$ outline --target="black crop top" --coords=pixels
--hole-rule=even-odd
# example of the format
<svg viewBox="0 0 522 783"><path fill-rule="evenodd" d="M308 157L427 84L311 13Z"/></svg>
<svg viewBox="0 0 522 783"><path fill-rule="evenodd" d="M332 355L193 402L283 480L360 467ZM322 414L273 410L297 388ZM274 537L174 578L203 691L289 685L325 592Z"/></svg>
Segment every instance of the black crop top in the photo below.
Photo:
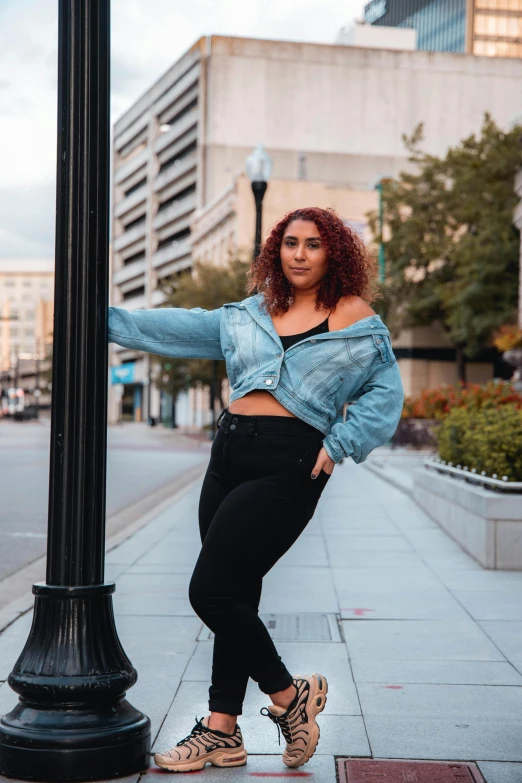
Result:
<svg viewBox="0 0 522 783"><path fill-rule="evenodd" d="M321 333L328 332L330 327L328 325L329 315L322 323L305 332L299 334L282 336L279 336L285 351L293 345L310 336Z"/></svg>

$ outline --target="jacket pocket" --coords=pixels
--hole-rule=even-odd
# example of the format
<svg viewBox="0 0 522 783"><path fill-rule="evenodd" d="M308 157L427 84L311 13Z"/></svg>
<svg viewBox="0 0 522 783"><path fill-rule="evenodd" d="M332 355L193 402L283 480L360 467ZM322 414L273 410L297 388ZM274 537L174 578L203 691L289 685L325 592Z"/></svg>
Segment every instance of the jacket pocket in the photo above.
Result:
<svg viewBox="0 0 522 783"><path fill-rule="evenodd" d="M379 345L375 341L378 335L366 335L359 337L352 337L347 340L348 348L352 361L360 367L364 369L370 367L374 360L379 354Z"/></svg>
<svg viewBox="0 0 522 783"><path fill-rule="evenodd" d="M323 381L315 386L311 391L310 394L312 400L316 400L324 407L329 407L329 404L332 399L344 382L344 377L338 370L334 373L333 373Z"/></svg>

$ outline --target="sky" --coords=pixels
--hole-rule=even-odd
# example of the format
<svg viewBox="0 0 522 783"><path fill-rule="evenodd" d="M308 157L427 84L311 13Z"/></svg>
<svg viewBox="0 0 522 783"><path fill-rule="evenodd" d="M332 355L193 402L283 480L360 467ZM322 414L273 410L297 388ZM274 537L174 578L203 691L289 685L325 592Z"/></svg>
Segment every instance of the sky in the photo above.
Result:
<svg viewBox="0 0 522 783"><path fill-rule="evenodd" d="M54 230L56 150L57 20L58 0L0 0L0 258L28 257L52 257L54 253ZM202 35L215 34L328 43L333 43L340 28L362 15L364 0L189 0L112 0L111 55L111 113L113 124L131 104Z"/></svg>

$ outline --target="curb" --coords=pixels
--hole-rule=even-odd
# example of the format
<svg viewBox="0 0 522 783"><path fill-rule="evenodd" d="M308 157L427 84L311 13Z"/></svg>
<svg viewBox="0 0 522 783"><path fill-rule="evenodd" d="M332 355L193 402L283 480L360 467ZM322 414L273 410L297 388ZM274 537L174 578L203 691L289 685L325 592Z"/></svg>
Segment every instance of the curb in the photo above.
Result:
<svg viewBox="0 0 522 783"><path fill-rule="evenodd" d="M195 482L201 478L207 467L207 462L190 468L168 484L164 485L137 502L117 512L107 519L106 526L107 531L113 531L106 541L105 553L107 554L118 547L144 527L179 497L189 490ZM0 591L16 592L16 585L45 581L46 555L32 562L0 582ZM33 591L27 591L12 600L0 609L0 634L16 621L20 617L32 609L34 601Z"/></svg>

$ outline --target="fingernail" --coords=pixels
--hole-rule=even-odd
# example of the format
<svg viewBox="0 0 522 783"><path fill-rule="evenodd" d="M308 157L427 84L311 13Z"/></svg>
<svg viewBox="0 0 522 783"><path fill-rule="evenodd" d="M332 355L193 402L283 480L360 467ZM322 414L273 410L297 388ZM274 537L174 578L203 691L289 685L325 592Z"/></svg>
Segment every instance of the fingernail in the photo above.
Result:
<svg viewBox="0 0 522 783"><path fill-rule="evenodd" d="M315 479L316 478L316 474L312 473L311 476L312 479Z"/></svg>

